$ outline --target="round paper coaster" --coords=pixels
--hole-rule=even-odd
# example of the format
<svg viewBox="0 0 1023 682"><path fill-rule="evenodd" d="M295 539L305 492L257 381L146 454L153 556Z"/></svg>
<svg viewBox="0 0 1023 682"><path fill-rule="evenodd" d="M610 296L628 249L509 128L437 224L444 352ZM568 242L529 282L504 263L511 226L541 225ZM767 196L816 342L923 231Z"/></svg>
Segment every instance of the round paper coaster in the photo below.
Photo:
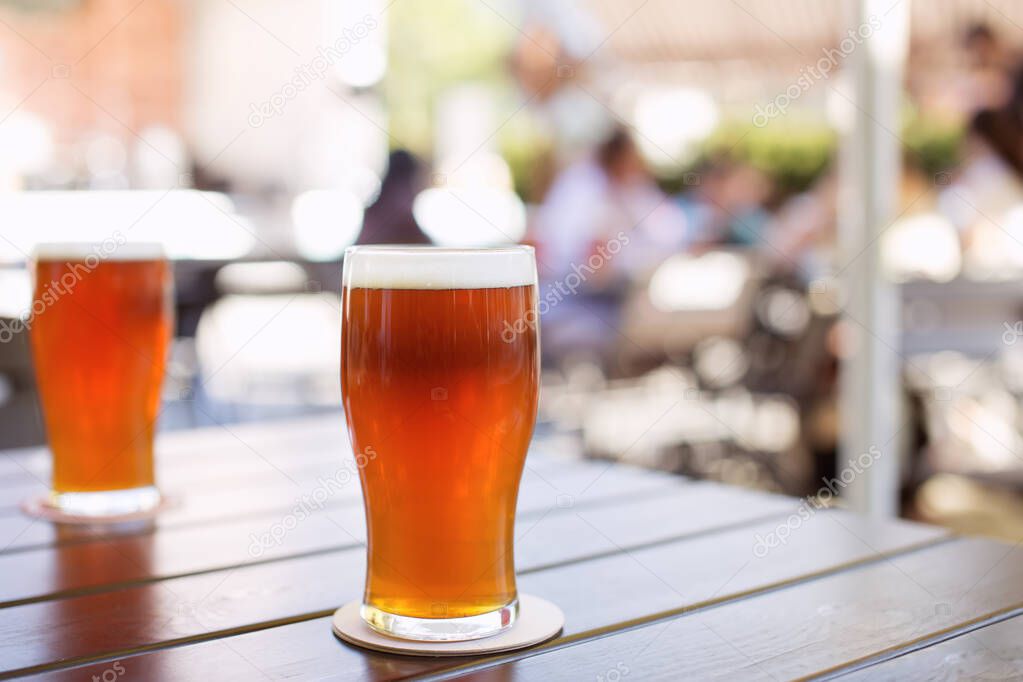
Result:
<svg viewBox="0 0 1023 682"><path fill-rule="evenodd" d="M21 503L21 510L27 515L56 523L81 525L130 523L155 519L161 513L178 504L177 498L163 495L157 505L151 509L145 511L114 515L95 515L69 514L52 505L48 494L44 493L25 500Z"/></svg>
<svg viewBox="0 0 1023 682"><path fill-rule="evenodd" d="M439 657L489 654L523 648L544 642L560 633L564 624L564 615L557 606L541 598L526 594L519 594L519 616L513 626L498 634L484 638L461 642L431 642L407 640L383 635L370 628L360 617L360 602L351 602L337 610L334 614L332 627L334 634L345 642L376 651L409 655Z"/></svg>

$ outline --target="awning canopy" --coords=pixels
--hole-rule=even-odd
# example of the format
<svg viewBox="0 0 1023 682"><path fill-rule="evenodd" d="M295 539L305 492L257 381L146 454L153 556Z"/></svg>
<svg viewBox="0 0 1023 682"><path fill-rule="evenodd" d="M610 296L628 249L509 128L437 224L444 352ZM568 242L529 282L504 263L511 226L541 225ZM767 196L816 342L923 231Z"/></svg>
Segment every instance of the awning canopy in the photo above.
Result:
<svg viewBox="0 0 1023 682"><path fill-rule="evenodd" d="M845 5L841 0L721 0L717 2L690 0L583 0L582 4L606 30L607 42L604 46L620 58L636 64L678 63L692 61L769 60L805 62L817 58L823 49L836 47L841 39ZM969 25L979 22L989 25L999 38L1012 45L1023 45L1023 2L1008 0L890 0L893 6L901 2L911 3L911 40L913 50L944 49L961 39L962 33ZM883 22L886 17L882 12L877 19Z"/></svg>

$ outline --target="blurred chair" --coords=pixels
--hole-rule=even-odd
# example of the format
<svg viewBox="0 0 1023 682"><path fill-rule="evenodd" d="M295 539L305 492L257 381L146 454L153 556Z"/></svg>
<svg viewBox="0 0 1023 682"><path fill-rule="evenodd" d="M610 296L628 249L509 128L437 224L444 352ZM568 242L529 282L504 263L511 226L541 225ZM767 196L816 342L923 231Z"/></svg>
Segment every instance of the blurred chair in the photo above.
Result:
<svg viewBox="0 0 1023 682"><path fill-rule="evenodd" d="M0 343L0 426L0 449L40 444L45 441L44 427L39 408L27 331L15 333L8 341L7 334L2 335L5 342ZM0 324L9 325L15 321L11 318L0 317Z"/></svg>
<svg viewBox="0 0 1023 682"><path fill-rule="evenodd" d="M304 269L294 262L234 263L223 268L216 277L217 288L226 295L202 313L197 330L195 349L199 369L192 392L185 397L193 401L198 420L239 421L271 416L297 414L339 405L340 319L340 300L337 294L311 291Z"/></svg>
<svg viewBox="0 0 1023 682"><path fill-rule="evenodd" d="M302 266L291 262L270 261L268 262L257 262L237 263L225 265L217 272L214 283L219 293L226 295L251 295L293 293L299 293L307 290L308 279Z"/></svg>
<svg viewBox="0 0 1023 682"><path fill-rule="evenodd" d="M620 352L624 364L641 364L645 361L659 361L665 358L676 359L689 355L700 341L709 337L745 338L753 319L754 296L758 286L759 270L754 254L736 250L718 250L696 256L680 254L668 258L654 272L649 280L637 284L624 305L621 329L623 339Z"/></svg>
<svg viewBox="0 0 1023 682"><path fill-rule="evenodd" d="M27 330L14 331L16 320L28 307L31 300L30 282L28 272L21 268L2 268L0 272L0 448L39 444L45 441L42 418L39 410Z"/></svg>

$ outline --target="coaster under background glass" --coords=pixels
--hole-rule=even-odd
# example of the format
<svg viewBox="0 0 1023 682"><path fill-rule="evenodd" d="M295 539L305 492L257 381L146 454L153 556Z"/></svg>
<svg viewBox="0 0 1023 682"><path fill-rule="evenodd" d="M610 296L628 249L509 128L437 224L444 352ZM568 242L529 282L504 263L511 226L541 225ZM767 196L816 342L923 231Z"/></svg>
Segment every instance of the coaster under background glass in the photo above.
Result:
<svg viewBox="0 0 1023 682"><path fill-rule="evenodd" d="M104 505L104 509L116 509L118 513L92 513L97 511L92 500L98 498L75 498L68 500L66 495L62 501L71 503L64 507L56 506L53 493L39 494L24 501L21 506L22 511L30 516L59 523L78 524L100 524L130 522L153 519L170 507L175 506L175 499L159 493L156 488L148 488L125 491L104 492L103 495L114 495L112 507ZM156 505L145 509L140 506L153 499L154 494L156 501ZM69 495L93 495L97 493L73 493Z"/></svg>
<svg viewBox="0 0 1023 682"><path fill-rule="evenodd" d="M490 637L465 641L417 641L388 636L373 630L360 616L361 600L347 604L335 612L332 625L335 635L344 641L354 645L382 652L432 657L479 655L519 649L535 645L553 638L563 629L564 615L556 605L538 597L519 593L519 615L512 626Z"/></svg>

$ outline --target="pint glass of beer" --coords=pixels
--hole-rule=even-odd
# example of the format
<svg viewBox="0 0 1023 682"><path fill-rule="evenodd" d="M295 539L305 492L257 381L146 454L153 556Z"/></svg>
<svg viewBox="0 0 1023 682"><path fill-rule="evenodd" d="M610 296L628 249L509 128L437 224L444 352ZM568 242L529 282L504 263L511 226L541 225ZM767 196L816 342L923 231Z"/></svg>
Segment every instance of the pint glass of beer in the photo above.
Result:
<svg viewBox="0 0 1023 682"><path fill-rule="evenodd" d="M512 625L518 614L513 552L515 510L519 483L536 416L539 380L536 267L532 247L461 249L365 246L349 248L345 254L342 287L341 389L348 428L359 466L368 529L368 558L362 617L374 630L397 637L429 641L469 640L492 635Z"/></svg>
<svg viewBox="0 0 1023 682"><path fill-rule="evenodd" d="M103 516L135 513L154 508L161 499L154 480L153 439L167 352L172 330L172 271L160 244L120 243L111 240L96 244L40 244L33 258L34 295L32 313L28 323L39 394L53 461L51 504L66 514L86 516Z"/></svg>

